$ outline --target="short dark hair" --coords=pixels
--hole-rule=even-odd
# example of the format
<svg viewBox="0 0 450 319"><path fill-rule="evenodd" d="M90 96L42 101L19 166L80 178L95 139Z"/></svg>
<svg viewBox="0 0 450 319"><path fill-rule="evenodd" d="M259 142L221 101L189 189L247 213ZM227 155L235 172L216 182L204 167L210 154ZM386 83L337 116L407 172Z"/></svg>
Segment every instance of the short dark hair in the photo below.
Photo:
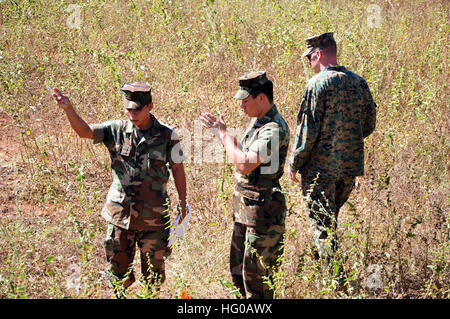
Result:
<svg viewBox="0 0 450 319"><path fill-rule="evenodd" d="M323 54L332 55L337 55L337 47L335 42L320 49L325 53Z"/></svg>
<svg viewBox="0 0 450 319"><path fill-rule="evenodd" d="M255 98L261 93L266 95L268 99L269 103L273 103L273 85L272 81L268 80L267 82L260 86L252 89L250 94L251 94L252 97Z"/></svg>
<svg viewBox="0 0 450 319"><path fill-rule="evenodd" d="M147 105L151 103L152 101L152 97L150 92L145 92L137 91L139 92L124 91L125 95L124 94L125 99L134 102L139 106L142 107Z"/></svg>

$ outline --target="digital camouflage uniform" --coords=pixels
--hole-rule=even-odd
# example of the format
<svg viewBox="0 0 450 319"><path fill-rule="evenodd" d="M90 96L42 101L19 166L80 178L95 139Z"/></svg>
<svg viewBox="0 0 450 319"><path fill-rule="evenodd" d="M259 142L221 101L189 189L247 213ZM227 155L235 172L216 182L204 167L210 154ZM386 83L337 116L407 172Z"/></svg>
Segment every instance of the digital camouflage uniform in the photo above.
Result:
<svg viewBox="0 0 450 319"><path fill-rule="evenodd" d="M339 210L347 200L354 186L356 176L364 176L364 139L375 129L376 115L376 107L366 81L360 76L348 70L343 66L330 66L321 71L309 80L301 102L298 114L296 136L289 165L291 171L300 172L302 177L302 191L311 222L313 235L313 244L319 257L329 259L337 249L337 239L335 233ZM324 47L330 41L334 41L332 33L327 33L322 35L313 37L307 39L308 48L304 55L308 55L316 48Z"/></svg>
<svg viewBox="0 0 450 319"><path fill-rule="evenodd" d="M169 177L168 166L181 162L182 154L179 141L173 129L161 123L150 113L153 125L147 130L142 132L128 120L116 120L90 126L94 133L94 143L103 142L110 154L113 180L102 211L102 215L109 224L104 242L107 259L111 266L110 273L113 280L123 280L126 274L128 285L134 281L134 275L131 267L134 259L136 243L141 254L141 269L145 279L154 282L156 278L161 284L165 278L164 257L169 256L171 251L167 246L169 234L168 224L170 223L169 211L170 207L167 191L167 184Z"/></svg>
<svg viewBox="0 0 450 319"><path fill-rule="evenodd" d="M246 176L236 172L237 185L233 197L233 208L235 221L230 252L230 268L233 282L245 298L273 298L273 291L265 281L272 280L271 276L279 264L278 259L283 253L285 225L286 205L279 181L282 175L289 144L289 128L275 105L259 120L255 120L245 133L240 143L244 152L255 151L264 162ZM240 81L241 87L253 84L245 83L242 77Z"/></svg>

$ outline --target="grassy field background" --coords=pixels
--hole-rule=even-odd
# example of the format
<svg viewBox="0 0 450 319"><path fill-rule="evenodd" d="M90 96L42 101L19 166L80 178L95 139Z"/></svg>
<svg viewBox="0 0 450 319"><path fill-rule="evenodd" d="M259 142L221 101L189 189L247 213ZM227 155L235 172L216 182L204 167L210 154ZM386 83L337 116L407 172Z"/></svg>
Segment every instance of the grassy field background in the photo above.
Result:
<svg viewBox="0 0 450 319"><path fill-rule="evenodd" d="M209 137L196 130L196 122L201 111L223 112L229 127L244 127L250 123L232 97L237 88L237 78L250 70L266 70L275 87L275 102L294 134L298 107L306 82L314 74L301 58L305 37L334 30L339 52L339 63L366 78L378 107L376 131L366 140L366 173L341 211L338 230L341 252L352 279L346 291L337 290L331 279L313 260L309 246L308 221L302 208L301 190L284 175L281 181L288 200L287 231L283 264L275 280L276 298L446 298L450 297L449 132L449 56L449 4L447 0L301 1L206 0L174 1L40 1L2 0L0 7L0 298L111 298L104 272L107 266L103 248L106 224L99 214L111 180L106 148L78 138L70 128L63 111L56 108L45 86L57 87L69 95L78 113L90 124L124 117L119 89L123 81L148 81L153 85L154 115L164 123L191 131L191 140L199 136L205 148L213 145ZM193 298L235 298L228 267L229 245L232 231L231 194L234 182L232 166L226 164L197 163L192 160L195 144L191 142L191 160L185 164L188 180L188 197L193 210L189 232L175 247L167 263L167 278L159 295L135 283L128 292L128 298L179 298L183 290ZM170 192L175 202L176 194L171 178Z"/></svg>

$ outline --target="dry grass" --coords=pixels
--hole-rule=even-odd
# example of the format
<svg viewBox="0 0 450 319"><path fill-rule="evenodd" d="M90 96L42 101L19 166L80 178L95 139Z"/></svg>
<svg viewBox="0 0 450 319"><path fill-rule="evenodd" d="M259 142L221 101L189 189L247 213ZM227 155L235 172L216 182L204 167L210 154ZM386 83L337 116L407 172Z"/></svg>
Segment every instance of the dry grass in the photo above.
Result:
<svg viewBox="0 0 450 319"><path fill-rule="evenodd" d="M243 127L249 122L231 99L236 88L236 79L248 70L264 69L274 81L276 102L294 134L296 112L305 84L312 73L301 61L305 36L333 30L338 41L341 64L366 77L378 106L377 130L366 140L366 174L341 212L338 231L346 266L353 276L352 287L347 292L337 291L326 274L312 261L309 250L308 222L301 208L301 190L284 176L282 182L290 207L283 264L276 281L278 298L449 298L449 259L449 132L448 77L449 9L447 1L410 0L406 1L331 1L129 1L80 1L80 28L68 28L69 3L46 1L7 1L0 2L0 106L1 110L0 145L0 298L109 298L111 293L102 274L106 266L102 244L106 226L99 213L110 182L109 159L105 148L77 138L70 128L63 113L53 105L45 85L60 87L70 96L80 115L90 123L123 117L119 89L121 82L139 80L152 82L156 117L170 125L191 130L202 110L222 111L230 127ZM176 298L185 287L193 298L233 298L228 267L228 255L232 224L229 195L234 181L229 165L191 163L186 164L189 200L194 211L190 231L177 245L167 263L168 278L159 297ZM155 297L137 284L129 292L130 297ZM68 288L73 269L80 271L80 289ZM373 269L380 275L381 288L369 288ZM379 25L373 26L373 12L369 4L376 4L380 10ZM170 192L176 198L172 182Z"/></svg>

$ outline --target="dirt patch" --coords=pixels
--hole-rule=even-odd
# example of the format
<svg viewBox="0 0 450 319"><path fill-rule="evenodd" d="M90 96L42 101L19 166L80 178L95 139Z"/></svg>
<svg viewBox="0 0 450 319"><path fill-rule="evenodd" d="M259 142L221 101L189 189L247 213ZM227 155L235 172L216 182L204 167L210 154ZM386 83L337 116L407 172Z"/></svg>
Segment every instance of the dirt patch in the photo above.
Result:
<svg viewBox="0 0 450 319"><path fill-rule="evenodd" d="M23 146L20 140L20 136L21 132L20 128L16 126L12 118L4 112L0 110L0 218L15 218L19 210L23 215L40 216L52 216L59 213L61 209L50 203L35 203L27 201L20 201L19 205L17 201L20 193L26 188L27 182L25 165L22 161L21 156Z"/></svg>
<svg viewBox="0 0 450 319"><path fill-rule="evenodd" d="M21 146L17 139L17 135L19 134L19 130L15 125L12 119L4 112L0 110L0 217L10 217L11 212L15 210L14 200L21 189L23 189L23 181L20 177L19 168L17 163L20 156L20 150Z"/></svg>
<svg viewBox="0 0 450 319"><path fill-rule="evenodd" d="M13 120L4 112L0 110L0 164L8 160L15 155L21 146L17 141L17 135L19 134L19 130L14 124Z"/></svg>

